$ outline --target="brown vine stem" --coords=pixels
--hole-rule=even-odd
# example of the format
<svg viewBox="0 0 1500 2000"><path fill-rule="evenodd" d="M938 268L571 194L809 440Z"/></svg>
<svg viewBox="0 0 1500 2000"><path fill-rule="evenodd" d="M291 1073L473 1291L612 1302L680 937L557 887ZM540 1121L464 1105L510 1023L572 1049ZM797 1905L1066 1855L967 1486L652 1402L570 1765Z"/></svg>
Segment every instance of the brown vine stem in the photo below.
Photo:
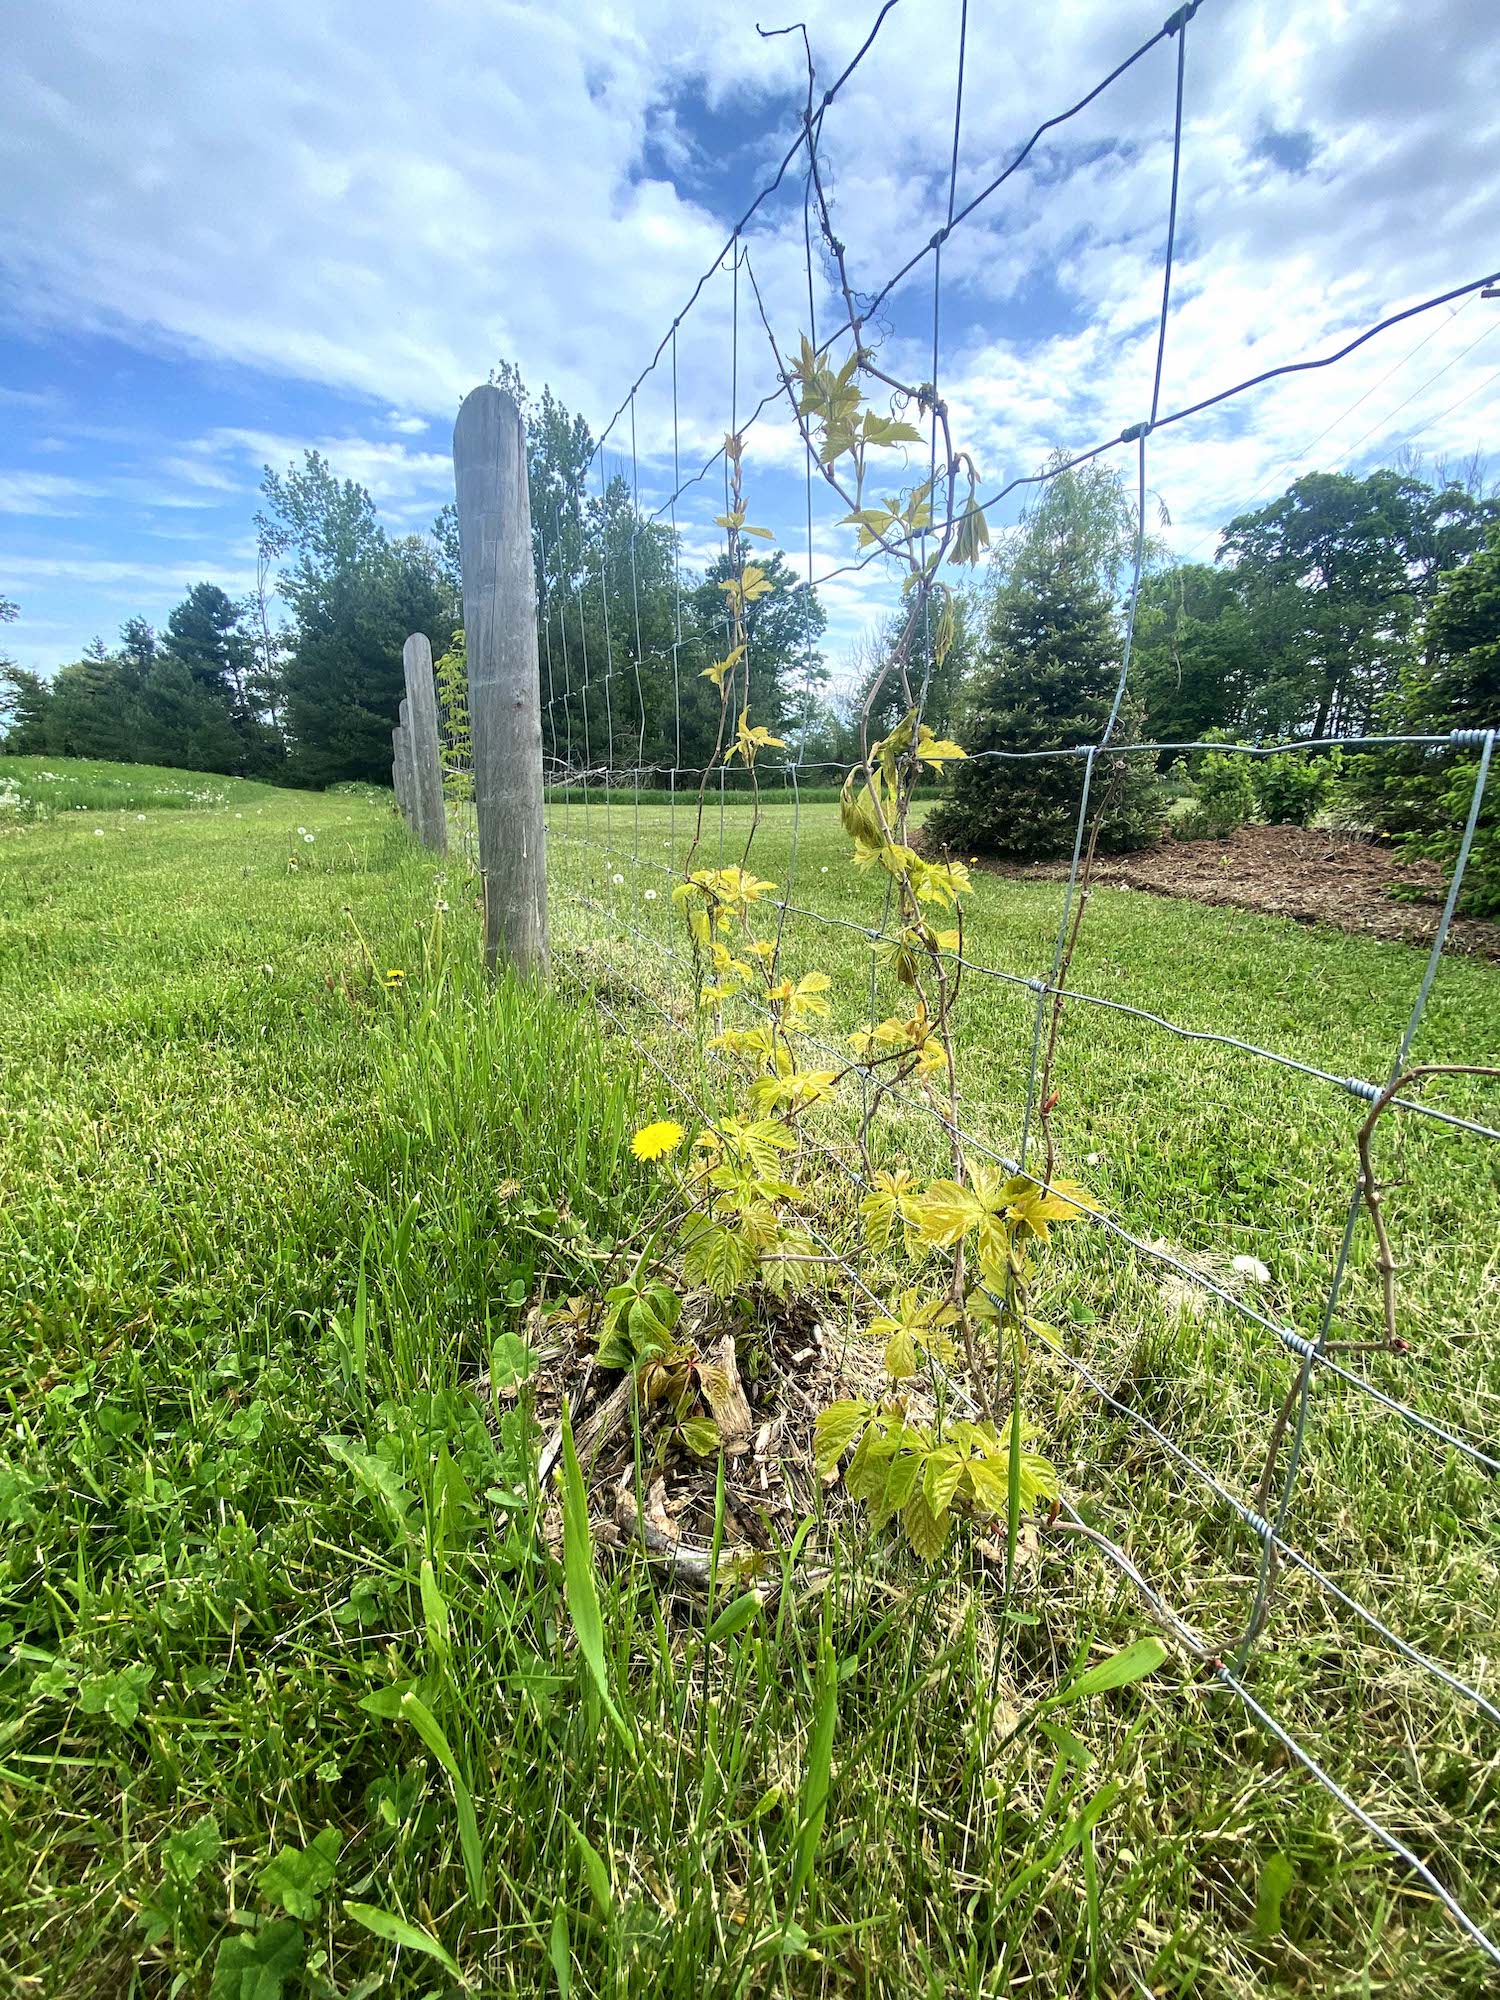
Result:
<svg viewBox="0 0 1500 2000"><path fill-rule="evenodd" d="M957 467L947 407L931 384L905 383L879 366L864 339L864 325L849 277L845 247L834 232L824 180L819 166L812 115L812 63L804 35L809 77L808 111L805 115L809 179L816 196L820 235L834 261L845 308L845 324L832 339L851 336L856 374L884 384L902 409L914 401L919 411L930 411L934 427L932 463L927 482L908 496L901 534L860 521L862 535L905 567L912 590L906 618L866 696L860 719L860 763L849 779L862 783L885 853L898 864L887 868L899 897L901 930L913 954L909 979L917 1004L916 1024L923 1042L934 1036L943 1050L951 1169L960 1184L967 1178L959 1132L957 1071L953 1053L951 1016L961 974L952 977L900 855L906 850L910 803L921 771L918 706L913 700L908 662L920 621L929 617L935 576L953 539ZM860 512L865 487L867 442L852 436L848 449L854 468L855 492L851 495L835 469L842 451L818 450L807 413L799 402L747 257L746 266L762 326L804 450L852 517ZM893 673L898 678L911 737L890 774L889 815L872 767L870 729L877 705ZM966 1260L962 1242L953 1251L948 1294L957 1314L970 1372L993 1415L988 1382L977 1364L965 1295ZM867 1172L872 1170L868 1136L881 1103L909 1072L905 1060L867 1096L856 1142ZM926 957L937 1003L933 1008L914 956L919 949ZM944 445L939 466L936 435L940 426ZM817 353L826 355L832 343L825 339ZM962 916L958 917L961 958ZM936 504L941 479L942 505Z"/></svg>
<svg viewBox="0 0 1500 2000"><path fill-rule="evenodd" d="M1124 769L1122 759L1105 777L1103 794L1095 808L1080 875L1077 901L1054 986L1051 1015L1039 1090L1039 1117L1045 1148L1045 1181L1050 1184L1055 1179L1056 1151L1051 1119L1055 1104L1054 1076L1055 1058L1069 976L1090 895L1100 827L1108 820Z"/></svg>
<svg viewBox="0 0 1500 2000"><path fill-rule="evenodd" d="M1394 1077L1376 1097L1355 1138L1359 1161L1358 1192L1361 1204L1371 1221L1377 1245L1376 1265L1381 1277L1384 1338L1378 1341L1327 1341L1322 1351L1405 1353L1409 1345L1397 1333L1396 1261L1383 1212L1382 1190L1375 1173L1371 1148L1379 1121L1397 1096L1434 1078L1466 1076L1500 1081L1500 1066L1430 1064L1415 1066ZM1313 1363L1305 1360L1278 1408L1254 1496L1254 1510L1264 1518L1285 1437L1308 1381ZM1268 1619L1278 1568L1278 1553L1273 1543L1269 1548L1266 1590L1260 1613L1241 1643L1248 1643L1258 1637Z"/></svg>

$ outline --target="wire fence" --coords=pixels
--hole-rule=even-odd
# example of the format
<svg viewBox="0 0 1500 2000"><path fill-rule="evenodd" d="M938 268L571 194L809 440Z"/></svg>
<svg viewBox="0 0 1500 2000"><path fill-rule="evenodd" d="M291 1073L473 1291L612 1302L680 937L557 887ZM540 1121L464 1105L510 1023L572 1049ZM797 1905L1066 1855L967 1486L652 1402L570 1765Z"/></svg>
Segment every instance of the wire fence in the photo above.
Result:
<svg viewBox="0 0 1500 2000"><path fill-rule="evenodd" d="M880 284L854 292L826 220L824 134L831 110L874 49L895 0L888 0L849 66L820 94L807 33L807 86L800 127L772 177L745 210L599 436L585 469L607 507L606 450L614 449L629 485L629 590L614 593L597 577L604 629L585 618L585 478L535 511L538 529L545 750L557 962L683 1103L705 1120L717 1084L697 1023L697 958L670 922L671 896L697 853L748 858L755 842L775 844L777 940L827 933L862 951L891 937L892 894L875 922L826 905L807 795L843 782L848 765L804 758L814 687L808 679L800 740L748 780L684 755L684 512L718 472L729 514L730 456L722 445L683 470L685 429L696 439L710 419L686 425L679 401L679 351L691 314L728 291L727 381L712 423L751 453L757 427L785 454L788 343L772 326L791 294L757 279L761 225L779 200L781 240L800 185L807 333L820 357L862 350L872 316L930 272L929 382L934 406L943 385L944 246L1016 176L1041 142L1163 48L1170 48L1171 172L1163 193L1161 283L1146 411L1094 445L974 498L955 523L1119 449L1134 452L1136 528L1119 669L1106 724L1094 743L975 754L998 759L1068 759L1078 770L1076 822L1058 906L1034 963L989 963L970 930L946 957L954 972L1017 1001L1022 1070L1013 1147L915 1087L884 1093L886 1111L964 1152L1053 1189L1047 1095L1055 1040L1085 1022L1123 1022L1159 1038L1153 1060L1165 1068L1187 1043L1327 1091L1330 1119L1348 1099L1359 1109L1336 1128L1352 1169L1331 1264L1298 1329L1212 1262L1159 1238L1157 1214L1132 1227L1108 1213L1088 1217L1089 1240L1113 1258L1153 1269L1238 1323L1280 1357L1257 1479L1213 1469L1081 1340L1060 1339L1054 1360L1134 1446L1171 1465L1202 1508L1249 1542L1234 1627L1209 1637L1190 1604L1174 1603L1173 1580L1067 1504L1063 1521L1127 1582L1200 1665L1204 1683L1227 1696L1421 1881L1478 1950L1500 1965L1490 1915L1470 1907L1433 1840L1402 1835L1422 1822L1386 1785L1376 1806L1358 1800L1253 1679L1274 1633L1273 1590L1298 1578L1322 1605L1467 1709L1481 1733L1500 1725L1485 1658L1463 1669L1401 1636L1396 1612L1365 1601L1293 1537L1292 1514L1305 1481L1319 1382L1333 1386L1343 1421L1396 1425L1412 1436L1411 1475L1440 1483L1456 1463L1500 1474L1500 1440L1452 1416L1462 1399L1438 1372L1443 1329L1431 1328L1416 1388L1388 1299L1384 1337L1349 1341L1338 1330L1357 1239L1375 1216L1368 1144L1384 1114L1465 1144L1500 1139L1495 1123L1430 1102L1420 1093L1439 1067L1411 1062L1447 945L1492 772L1494 732L1288 740L1253 745L1135 742L1121 736L1146 542L1149 455L1154 437L1284 376L1331 367L1386 331L1495 283L1489 273L1380 318L1322 356L1289 359L1175 409L1167 404L1189 33L1198 2L1181 7L1074 104L1050 118L960 206L956 198L963 143L968 7L960 7L954 58L952 147L940 225ZM1072 983L1073 965L1092 879L1101 790L1120 761L1207 750L1261 760L1316 749L1398 747L1478 753L1466 822L1425 966L1384 1069L1367 1077ZM636 554L651 523L671 530L673 617L669 634L643 637ZM813 494L822 472L798 427L805 483L805 586L821 588L880 563L886 550L821 561ZM670 420L670 489L658 500L641 479L667 478L665 443L640 451L637 419L648 388ZM859 1150L826 1128L816 1143L832 1188L865 1186ZM648 761L647 666L653 688L671 687L671 760ZM847 1283L852 1314L883 1307L858 1262L812 1228ZM878 1021L876 957L851 982L847 1028ZM742 335L772 354L774 380L748 408ZM837 266L839 308L818 325L821 260ZM844 1043L807 1036L839 1069L862 1068ZM866 1111L879 1079L869 1063L860 1077ZM914 705L920 722L931 674L930 655ZM769 1019L764 1005L745 993L736 1004ZM1446 1066L1475 1079L1482 1064Z"/></svg>

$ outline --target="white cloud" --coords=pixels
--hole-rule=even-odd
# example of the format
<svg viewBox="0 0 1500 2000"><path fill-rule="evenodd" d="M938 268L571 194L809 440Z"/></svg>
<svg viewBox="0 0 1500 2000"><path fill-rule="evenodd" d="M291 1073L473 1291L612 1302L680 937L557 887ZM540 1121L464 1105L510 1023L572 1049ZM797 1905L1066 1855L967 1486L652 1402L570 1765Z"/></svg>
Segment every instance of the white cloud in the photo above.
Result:
<svg viewBox="0 0 1500 2000"><path fill-rule="evenodd" d="M0 471L0 513L25 515L66 514L80 511L79 502L97 497L103 489L94 483L70 476L18 471Z"/></svg>
<svg viewBox="0 0 1500 2000"><path fill-rule="evenodd" d="M121 588L152 594L169 593L184 594L198 578L198 566L193 562L156 562L68 553L52 557L17 554L0 555L4 575L23 590L28 586L60 582L72 586ZM253 588L255 574L253 565L240 571L216 571L216 580L232 594Z"/></svg>
<svg viewBox="0 0 1500 2000"><path fill-rule="evenodd" d="M306 436L265 432L238 427L221 427L188 445L189 460L205 483L255 489L265 465L278 472L312 448L323 454L338 477L352 479L365 487L389 522L398 528L429 525L438 508L452 495L452 461L449 453L413 450L401 442L374 440L350 434Z"/></svg>
<svg viewBox="0 0 1500 2000"><path fill-rule="evenodd" d="M57 0L8 24L11 85L0 149L6 316L28 328L102 329L145 346L241 362L372 399L370 423L310 434L227 426L152 449L158 504L253 492L261 461L280 466L314 443L401 528L425 524L452 484L445 435L459 396L505 354L600 427L645 364L726 235L726 219L784 150L803 87L798 37L763 42L730 1L444 2L415 13L391 0L234 0L208 11L195 0ZM1390 308L1480 273L1500 192L1500 48L1483 1L1214 0L1188 28L1181 208L1163 410L1276 363L1332 348ZM941 387L989 485L1035 469L1054 445L1093 445L1148 413L1160 290L1176 43L1160 45L1038 151L945 245ZM1486 436L1500 351L1478 302L1402 327L1332 370L1292 378L1150 440L1149 475L1183 549L1199 549L1227 514L1301 469L1418 443L1460 453ZM829 182L855 285L873 288L945 218L959 0L897 8L823 124ZM1002 16L970 8L957 199L960 208L1002 169L1040 120L1071 103L1159 25L1162 9L1033 1ZM742 274L737 381L729 380L734 285L726 269L712 279L678 333L676 455L692 471L774 383L772 356ZM808 321L797 168L784 206L758 218L748 239L767 314L784 349ZM796 550L802 450L783 408L755 427L747 463L758 509ZM648 505L669 490L674 440L670 349L637 400L634 459ZM927 376L930 256L891 299L886 356L913 379ZM874 10L817 0L805 10L824 88L862 42ZM135 497L116 485L11 472L0 493L34 513ZM835 650L857 634L884 590L871 572L827 587ZM721 501L711 475L680 510L696 545ZM827 496L818 496L817 555L838 562ZM745 112L781 109L764 140L744 144ZM813 307L826 330L833 297L819 258ZM610 439L610 466L632 455L628 419Z"/></svg>

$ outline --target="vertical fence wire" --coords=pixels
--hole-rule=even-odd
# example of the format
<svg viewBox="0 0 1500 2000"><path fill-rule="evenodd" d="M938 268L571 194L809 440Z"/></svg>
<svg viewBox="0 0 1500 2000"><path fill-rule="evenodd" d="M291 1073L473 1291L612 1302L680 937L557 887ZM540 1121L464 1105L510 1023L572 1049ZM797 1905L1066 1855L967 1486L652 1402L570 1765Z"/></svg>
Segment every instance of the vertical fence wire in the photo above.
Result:
<svg viewBox="0 0 1500 2000"><path fill-rule="evenodd" d="M1136 504L1119 668L1100 736L1086 744L983 754L1071 759L1079 772L1079 805L1046 977L991 965L969 951L956 964L1025 996L1030 1006L1018 1159L1012 1161L982 1133L962 1128L934 1105L913 1099L900 1106L907 1113L929 1118L975 1158L996 1160L1048 1189L1050 1178L1028 1165L1042 1119L1048 1009L1054 1039L1065 1001L1072 1018L1078 1008L1108 1009L1152 1024L1166 1035L1211 1043L1329 1084L1369 1105L1380 1094L1378 1085L1260 1047L1244 1038L1179 1023L1162 1014L1071 987L1071 950L1087 902L1092 852L1116 773L1128 758L1207 746L1145 744L1132 739L1126 709L1147 538L1148 440L1158 430L1297 369L1328 366L1412 314L1470 294L1489 279L1391 314L1334 354L1280 365L1165 416L1162 412L1183 169L1187 26L1198 10L1194 0L1059 118L1045 121L1021 151L962 208L957 206L969 18L967 0L960 0L944 223L856 313L820 332L812 230L818 155L827 112L842 85L869 52L874 35L814 110L813 66L808 47L808 111L774 184L757 196L594 447L599 465L599 591L605 667L606 764L594 766L589 724L598 675L590 676L583 583L588 537L580 487L573 494L580 559L560 565L559 580L566 840L667 880L682 881L683 855L677 835L679 781L697 792L697 825L717 780L718 865L726 856L726 768L721 756L707 770L684 767L684 690L680 670L684 642L681 501L721 463L726 518L732 495L729 456L722 449L685 477L681 457L679 328L727 256L730 281L729 436L745 440L782 385L741 419L740 266L750 275L748 229L800 151L807 155L800 190L809 339L821 355L848 337L858 353L867 319L926 257L931 256L931 392L936 407L942 381L943 246L1019 168L1048 130L1075 115L1162 41L1176 41L1171 158L1148 416L1098 446L1010 482L978 507L1061 474L1118 446L1134 445ZM1249 1612L1226 1666L1171 1604L1170 1591L1147 1575L1146 1564L1069 1508L1067 1527L1125 1578L1184 1643L1206 1660L1213 1684L1237 1696L1246 1711L1376 1839L1413 1869L1465 1933L1498 1964L1500 1948L1417 1852L1355 1798L1246 1682L1279 1562L1352 1617L1372 1639L1468 1704L1490 1725L1500 1719L1496 1702L1482 1689L1408 1641L1375 1610L1294 1545L1287 1531L1300 1468L1305 1459L1311 1387L1319 1378L1335 1383L1373 1422L1395 1420L1434 1450L1460 1454L1482 1471L1500 1471L1500 1444L1437 1421L1369 1376L1334 1359L1330 1342L1360 1222L1362 1190L1357 1183L1345 1213L1336 1257L1312 1340L1203 1271L1106 1215L1091 1227L1122 1254L1154 1262L1214 1299L1248 1326L1270 1334L1294 1363L1295 1403L1274 1505L1260 1512L1143 1411L1114 1392L1067 1346L1058 1355L1084 1391L1119 1421L1149 1439L1215 1506L1226 1508L1257 1549ZM643 517L636 396L647 376L669 354L671 399L671 493L649 519L667 517L671 542L671 765L664 775L669 800L665 864L641 853L641 791L648 756L637 540ZM871 955L866 1000L872 1025L879 1013L879 947L888 935L893 887L888 879L878 926L854 923L811 906L811 891L798 889L805 782L827 764L808 762L815 656L806 652L800 723L791 753L752 777L752 826L760 810L756 786L779 775L789 817L789 861L776 915L778 947L792 919L861 934ZM639 720L633 768L619 766L616 751L611 683L615 675L608 569L612 514L602 446L621 417L629 413L631 466L629 485L633 658ZM667 1039L658 1048L596 992L600 1011L699 1113L712 1092L694 994L687 1010L665 1007L627 967L606 959L625 991ZM1396 1085L1418 1034L1454 919L1482 812L1493 754L1494 732L1456 732L1450 740L1372 737L1345 740L1373 744L1417 740L1481 753L1463 835L1417 996L1389 1072L1387 1088ZM656 957L662 978L693 978L693 961L625 914L622 898L609 899L612 936ZM869 556L817 575L812 462L803 452L806 582L810 594L820 583L864 569ZM1393 1100L1404 1117L1462 1128L1468 1136L1497 1137L1496 1128L1412 1098ZM609 803L612 787L628 778L634 785L633 835L629 855L615 849ZM855 1262L827 1246L845 1272L850 1325L868 1299L879 1306ZM573 568L582 686L574 689L566 617L566 568ZM932 697L935 649L927 626L920 691L914 696L918 720ZM1261 757L1299 751L1307 742L1212 747ZM697 1064L690 1087L659 1050L681 1045ZM819 1145L833 1171L863 1185L858 1167L836 1148ZM603 844L593 838L588 793L603 788ZM856 1064L862 1119L868 1120L874 1071ZM937 407L929 440L929 483L939 479ZM571 799L578 782L583 806L583 837L573 835ZM558 698L552 682L551 593L547 597L549 708ZM584 753L576 766L571 712L577 698ZM550 721L553 758L558 759L556 719ZM748 643L744 667L747 688L752 663Z"/></svg>

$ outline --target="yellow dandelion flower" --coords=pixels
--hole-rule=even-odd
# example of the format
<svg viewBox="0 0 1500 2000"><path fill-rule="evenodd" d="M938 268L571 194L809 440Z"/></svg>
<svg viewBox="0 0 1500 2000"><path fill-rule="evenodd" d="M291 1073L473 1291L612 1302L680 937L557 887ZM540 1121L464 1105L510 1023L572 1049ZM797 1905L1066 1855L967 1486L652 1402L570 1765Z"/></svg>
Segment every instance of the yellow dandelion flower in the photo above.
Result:
<svg viewBox="0 0 1500 2000"><path fill-rule="evenodd" d="M405 975L402 969L389 969L385 977L385 985L390 986L397 986L404 982Z"/></svg>
<svg viewBox="0 0 1500 2000"><path fill-rule="evenodd" d="M657 1120L636 1131L631 1142L631 1150L638 1159L645 1161L659 1160L679 1147L685 1135L684 1130L679 1124L669 1120Z"/></svg>

